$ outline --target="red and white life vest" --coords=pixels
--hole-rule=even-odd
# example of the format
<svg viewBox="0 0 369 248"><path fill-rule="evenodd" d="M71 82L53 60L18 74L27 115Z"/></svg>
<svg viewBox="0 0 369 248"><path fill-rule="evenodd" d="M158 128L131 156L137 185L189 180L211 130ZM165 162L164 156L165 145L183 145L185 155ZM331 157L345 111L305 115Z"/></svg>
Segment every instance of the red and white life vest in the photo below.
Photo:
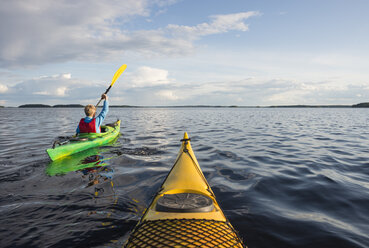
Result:
<svg viewBox="0 0 369 248"><path fill-rule="evenodd" d="M84 118L83 117L80 121L79 125L79 129L80 133L97 133L96 130L96 120L94 117L91 122L87 123L86 123ZM101 130L100 131L101 133Z"/></svg>

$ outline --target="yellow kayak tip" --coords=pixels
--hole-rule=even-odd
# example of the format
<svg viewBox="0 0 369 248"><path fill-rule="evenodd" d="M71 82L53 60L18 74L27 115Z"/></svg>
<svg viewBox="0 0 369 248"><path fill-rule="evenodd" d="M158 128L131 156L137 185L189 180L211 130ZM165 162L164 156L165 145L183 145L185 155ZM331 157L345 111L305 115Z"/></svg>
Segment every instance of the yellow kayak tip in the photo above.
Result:
<svg viewBox="0 0 369 248"><path fill-rule="evenodd" d="M131 234L127 242L125 247L245 247L241 239L224 214L216 200L215 196L202 172L192 149L189 137L185 132L182 142L176 161L149 206Z"/></svg>

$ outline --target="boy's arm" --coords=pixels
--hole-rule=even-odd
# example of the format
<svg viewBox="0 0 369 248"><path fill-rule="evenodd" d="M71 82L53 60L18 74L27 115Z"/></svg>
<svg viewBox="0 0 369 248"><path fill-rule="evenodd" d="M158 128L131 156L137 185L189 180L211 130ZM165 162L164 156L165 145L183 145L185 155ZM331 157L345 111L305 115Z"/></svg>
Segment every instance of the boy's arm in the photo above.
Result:
<svg viewBox="0 0 369 248"><path fill-rule="evenodd" d="M79 134L80 133L79 126L78 126L76 130L76 134Z"/></svg>
<svg viewBox="0 0 369 248"><path fill-rule="evenodd" d="M108 100L105 100L104 103L103 108L99 115L95 118L96 120L96 128L100 127L105 118L107 114L109 109L109 105Z"/></svg>

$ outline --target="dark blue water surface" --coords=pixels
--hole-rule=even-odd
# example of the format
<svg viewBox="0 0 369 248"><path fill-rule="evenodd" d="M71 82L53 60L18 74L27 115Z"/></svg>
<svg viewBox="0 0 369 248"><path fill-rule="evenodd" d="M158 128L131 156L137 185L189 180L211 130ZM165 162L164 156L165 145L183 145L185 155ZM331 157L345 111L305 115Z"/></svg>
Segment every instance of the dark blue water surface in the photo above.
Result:
<svg viewBox="0 0 369 248"><path fill-rule="evenodd" d="M369 109L353 109L217 108L114 108L110 110L106 123L121 119L121 135L114 144L87 152L86 156L97 155L97 160L87 161L89 168L60 173L57 169L60 164L51 163L45 151L57 136L72 135L83 113L82 109L17 109L5 108L0 111L0 247L121 247L159 187L175 160L183 133L187 130L192 140L192 146L204 173L226 215L249 247L369 247Z"/></svg>

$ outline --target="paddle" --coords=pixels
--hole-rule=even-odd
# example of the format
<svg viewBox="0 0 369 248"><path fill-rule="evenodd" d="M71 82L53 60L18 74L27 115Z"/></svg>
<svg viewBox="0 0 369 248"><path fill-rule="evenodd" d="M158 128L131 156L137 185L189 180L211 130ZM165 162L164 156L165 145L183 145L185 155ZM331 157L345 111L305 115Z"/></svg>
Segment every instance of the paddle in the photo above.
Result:
<svg viewBox="0 0 369 248"><path fill-rule="evenodd" d="M112 82L108 88L106 90L104 94L107 94L116 81L124 71L127 67L127 65L125 64L121 66L116 72L113 77ZM102 98L101 98L98 103L97 103L95 107L99 107L98 106L102 100Z"/></svg>

